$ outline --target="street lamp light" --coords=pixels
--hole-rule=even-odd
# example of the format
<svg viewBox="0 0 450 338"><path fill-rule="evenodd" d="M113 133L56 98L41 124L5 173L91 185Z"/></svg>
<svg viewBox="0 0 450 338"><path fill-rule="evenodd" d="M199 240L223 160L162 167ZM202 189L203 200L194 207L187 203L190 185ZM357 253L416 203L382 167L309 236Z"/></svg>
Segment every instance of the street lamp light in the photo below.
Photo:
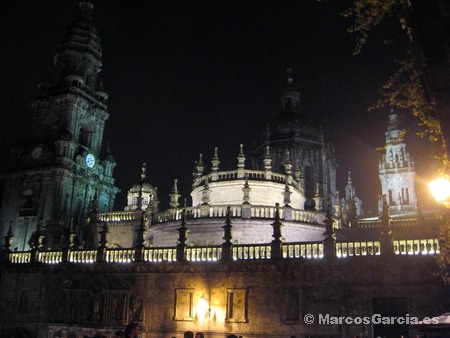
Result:
<svg viewBox="0 0 450 338"><path fill-rule="evenodd" d="M439 274L443 279L445 283L450 283L450 208L450 183L449 178L446 174L445 176L437 179L429 183L428 185L433 195L437 202L445 207L445 211L443 215L443 222L439 228L439 238L440 254L436 258L439 269Z"/></svg>
<svg viewBox="0 0 450 338"><path fill-rule="evenodd" d="M441 177L429 183L428 185L430 189L433 196L438 203L444 205L445 207L449 207L450 205L449 196L450 198L450 182L448 176L444 176L446 177Z"/></svg>

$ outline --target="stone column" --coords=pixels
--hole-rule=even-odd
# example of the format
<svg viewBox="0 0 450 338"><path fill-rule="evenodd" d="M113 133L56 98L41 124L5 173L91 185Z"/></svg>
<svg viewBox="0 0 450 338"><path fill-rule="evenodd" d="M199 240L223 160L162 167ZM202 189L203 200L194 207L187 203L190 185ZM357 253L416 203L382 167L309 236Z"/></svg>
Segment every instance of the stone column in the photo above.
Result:
<svg viewBox="0 0 450 338"><path fill-rule="evenodd" d="M274 238L271 243L271 259L281 259L282 257L282 241L281 228L283 225L280 221L279 209L279 205L280 204L276 203L275 218L274 222L272 223L273 231L272 237Z"/></svg>
<svg viewBox="0 0 450 338"><path fill-rule="evenodd" d="M231 210L230 206L227 207L226 220L225 224L222 228L224 229L224 238L223 236L224 241L222 244L222 255L221 259L228 262L233 260L232 251L232 246L233 248L232 239L232 234L233 228L231 218Z"/></svg>
<svg viewBox="0 0 450 338"><path fill-rule="evenodd" d="M325 222L326 230L323 235L325 236L325 238L323 242L324 246L324 257L327 258L332 258L336 257L336 247L335 249L336 238L333 225L334 221L331 214L331 203L330 199L328 199L327 204L328 204L326 217Z"/></svg>
<svg viewBox="0 0 450 338"><path fill-rule="evenodd" d="M179 235L178 242L176 248L176 259L181 262L186 261L186 257L185 252L187 245L187 236L188 230L186 226L186 211L184 208L181 214L181 224L179 228L178 229Z"/></svg>

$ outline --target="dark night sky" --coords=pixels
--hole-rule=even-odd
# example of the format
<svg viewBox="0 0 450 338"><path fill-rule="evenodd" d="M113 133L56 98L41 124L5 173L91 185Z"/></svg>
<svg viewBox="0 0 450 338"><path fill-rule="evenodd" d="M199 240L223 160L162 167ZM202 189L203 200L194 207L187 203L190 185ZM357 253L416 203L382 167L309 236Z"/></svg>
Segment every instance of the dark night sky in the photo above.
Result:
<svg viewBox="0 0 450 338"><path fill-rule="evenodd" d="M338 189L342 193L346 183L347 171L351 170L357 193L363 200L365 210L375 210L377 197L381 191L377 166L381 153L374 149L383 145L388 111L367 112L367 107L377 100L377 89L394 69L393 60L399 56L399 45L383 45L381 40L397 33L396 25L388 22L374 33L362 56L352 56L355 36L346 31L351 21L338 15L348 1L317 2L313 0L279 1L167 1L94 1L95 23L103 43L103 79L105 90L109 93L108 108L110 119L107 123L105 138L109 140L117 162L116 172L117 184L124 192L138 181L142 161L148 163L148 180L159 188L161 200L167 201L173 178L178 178L182 195L189 195L194 162L201 151L208 165L214 146L218 146L223 169L236 168L236 156L241 142L248 155L252 144L258 141L260 132L278 112L280 94L286 83L286 68L293 67L297 88L302 92L304 111L317 126L322 125L329 140L333 141L338 165ZM2 89L0 93L1 114L0 121L1 159L8 155L7 149L20 137L25 137L30 127L31 110L30 104L37 92L37 83L53 70L52 63L58 41L66 27L78 13L78 0L4 1L0 22L0 41L2 48L0 55ZM412 137L407 146L415 159L419 178L426 175L424 153L427 146ZM125 193L120 193L117 202L118 209L125 207ZM408 130L414 127L415 121L407 116L403 126Z"/></svg>

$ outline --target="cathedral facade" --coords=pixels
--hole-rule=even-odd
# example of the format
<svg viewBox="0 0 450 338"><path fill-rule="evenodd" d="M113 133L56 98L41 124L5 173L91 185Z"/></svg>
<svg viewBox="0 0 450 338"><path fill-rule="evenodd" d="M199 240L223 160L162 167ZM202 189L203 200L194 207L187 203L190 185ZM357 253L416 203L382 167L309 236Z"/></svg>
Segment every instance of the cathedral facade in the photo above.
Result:
<svg viewBox="0 0 450 338"><path fill-rule="evenodd" d="M60 41L56 60L57 76L39 84L40 94L33 104L33 130L29 141L15 148L12 169L2 176L5 188L0 216L4 242L0 257L0 307L4 310L0 320L0 336L26 338L37 337L60 338L112 337L129 322L136 322L144 338L194 337L411 337L428 329L422 319L441 315L448 306L447 289L437 277L436 255L440 253L437 229L440 218L414 215L406 219L390 220L389 213L404 210L415 211L414 164L406 150L395 115L391 115L386 136L386 151L379 168L384 195L378 220L362 220L362 201L357 197L350 173L342 200L336 190L336 162L333 150L320 128L313 127L301 108L299 91L294 87L292 71L288 71L287 87L281 95L281 109L277 117L269 123L259 147L247 150L243 144L236 151L236 169L222 170L220 149L216 148L211 163L205 163L201 154L194 168L190 205L181 203L177 179L173 183L168 209L161 210L157 189L146 177L147 164L143 164L140 179L128 191L127 205L120 210L112 210L117 189L113 174L115 162L102 138L108 116L105 93L99 78L102 51L92 16L93 4L81 2L79 15ZM402 317L418 318L406 323L362 319Z"/></svg>

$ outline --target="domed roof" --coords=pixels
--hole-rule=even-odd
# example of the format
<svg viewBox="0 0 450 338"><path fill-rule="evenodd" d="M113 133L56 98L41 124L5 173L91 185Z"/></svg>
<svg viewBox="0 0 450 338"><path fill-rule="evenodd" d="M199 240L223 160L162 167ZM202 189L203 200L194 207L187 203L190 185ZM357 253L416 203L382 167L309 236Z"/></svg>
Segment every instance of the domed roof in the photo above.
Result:
<svg viewBox="0 0 450 338"><path fill-rule="evenodd" d="M319 137L319 132L316 128L312 126L308 117L301 113L280 113L270 124L271 134L272 138L281 138L297 136L306 135Z"/></svg>
<svg viewBox="0 0 450 338"><path fill-rule="evenodd" d="M142 193L153 193L154 191L154 187L149 183L145 181L136 183L130 190L130 193L139 193L142 185Z"/></svg>

